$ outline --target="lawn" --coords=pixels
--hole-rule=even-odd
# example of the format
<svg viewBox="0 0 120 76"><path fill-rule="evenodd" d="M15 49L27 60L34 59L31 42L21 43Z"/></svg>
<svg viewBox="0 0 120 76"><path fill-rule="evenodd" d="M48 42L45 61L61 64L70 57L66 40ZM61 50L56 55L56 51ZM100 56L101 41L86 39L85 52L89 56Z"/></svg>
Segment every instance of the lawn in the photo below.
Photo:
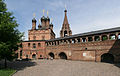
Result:
<svg viewBox="0 0 120 76"><path fill-rule="evenodd" d="M11 76L14 72L15 74L16 70L10 69L0 69L0 76Z"/></svg>

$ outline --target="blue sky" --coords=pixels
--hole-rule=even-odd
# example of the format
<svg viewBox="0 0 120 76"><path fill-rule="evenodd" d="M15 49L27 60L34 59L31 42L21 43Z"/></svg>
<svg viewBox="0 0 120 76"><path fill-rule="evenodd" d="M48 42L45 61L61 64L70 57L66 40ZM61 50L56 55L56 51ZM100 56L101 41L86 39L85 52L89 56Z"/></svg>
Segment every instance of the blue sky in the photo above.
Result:
<svg viewBox="0 0 120 76"><path fill-rule="evenodd" d="M68 19L71 29L73 33L74 34L86 32L98 30L112 28L116 27L120 27L120 0L5 0L5 2L7 5L8 11L14 12L13 13L13 14L16 18L17 21L19 25L18 29L22 32L25 32L25 38L27 41L28 37L28 30L32 28L32 23L33 13L36 13L37 24L38 26L38 19L40 19L43 15L42 10L45 9L45 16L47 15L46 13L48 9L49 13L49 17L52 18L53 18L54 32L56 33L56 37L59 37L59 33L61 29L64 17L64 9L65 4L66 4L68 12L67 13Z"/></svg>

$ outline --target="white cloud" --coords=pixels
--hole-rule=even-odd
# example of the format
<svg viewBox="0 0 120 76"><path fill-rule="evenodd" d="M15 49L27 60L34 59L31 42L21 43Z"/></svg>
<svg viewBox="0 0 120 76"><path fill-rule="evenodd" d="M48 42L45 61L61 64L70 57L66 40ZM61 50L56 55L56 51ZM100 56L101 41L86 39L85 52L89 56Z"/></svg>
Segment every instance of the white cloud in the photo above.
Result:
<svg viewBox="0 0 120 76"><path fill-rule="evenodd" d="M50 18L51 16L54 20L53 19L54 29L55 34L56 32L57 37L59 36L59 32L62 26L64 15L64 5L67 4L68 14L68 18L70 25L71 28L73 32L73 34L85 32L97 30L102 29L104 29L116 27L120 27L120 4L119 6L120 0L66 0L68 1L62 0L19 0L19 2L16 0L6 0L5 2L7 3L8 7L9 10L13 12L18 21L20 25L20 29L25 32L26 39L29 39L27 38L28 34L27 31L31 28L32 24L31 26L32 14L35 12L37 16L37 21L42 15L42 9L49 10L50 12Z"/></svg>

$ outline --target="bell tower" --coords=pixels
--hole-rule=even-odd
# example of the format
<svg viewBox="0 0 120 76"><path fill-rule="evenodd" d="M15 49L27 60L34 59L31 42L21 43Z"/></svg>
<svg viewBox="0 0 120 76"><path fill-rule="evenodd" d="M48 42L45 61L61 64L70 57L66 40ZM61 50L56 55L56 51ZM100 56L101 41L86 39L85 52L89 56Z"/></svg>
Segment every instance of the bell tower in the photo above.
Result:
<svg viewBox="0 0 120 76"><path fill-rule="evenodd" d="M60 37L64 37L72 35L72 31L70 29L67 17L67 11L66 8L64 12L65 12L64 20L62 26L62 28L60 32Z"/></svg>

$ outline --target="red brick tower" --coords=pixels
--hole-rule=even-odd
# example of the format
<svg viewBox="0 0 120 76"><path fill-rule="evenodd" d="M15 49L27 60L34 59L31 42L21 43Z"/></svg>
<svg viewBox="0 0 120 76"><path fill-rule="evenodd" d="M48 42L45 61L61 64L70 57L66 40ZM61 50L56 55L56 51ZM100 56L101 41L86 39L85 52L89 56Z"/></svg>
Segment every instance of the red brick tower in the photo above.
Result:
<svg viewBox="0 0 120 76"><path fill-rule="evenodd" d="M64 37L72 35L72 31L70 29L67 17L67 10L65 9L64 13L65 11L65 15L63 23L62 28L60 32L60 37Z"/></svg>
<svg viewBox="0 0 120 76"><path fill-rule="evenodd" d="M36 29L36 22L37 22L35 18L35 16L32 20L32 29L28 31L28 39L31 40L48 40L56 38L55 37L55 33L53 31L53 26L54 25L50 24L50 18L48 17L48 13L46 18L43 13L43 16L41 17L41 21L40 18L39 21L38 29ZM41 23L40 25L40 20L41 22Z"/></svg>

